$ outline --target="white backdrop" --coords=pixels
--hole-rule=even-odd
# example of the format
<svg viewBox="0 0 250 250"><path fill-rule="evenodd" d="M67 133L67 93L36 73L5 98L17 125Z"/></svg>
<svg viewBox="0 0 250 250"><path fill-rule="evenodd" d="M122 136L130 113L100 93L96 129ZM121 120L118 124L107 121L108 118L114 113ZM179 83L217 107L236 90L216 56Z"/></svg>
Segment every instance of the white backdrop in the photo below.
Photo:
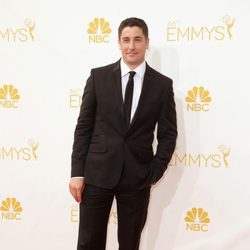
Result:
<svg viewBox="0 0 250 250"><path fill-rule="evenodd" d="M76 245L78 226L78 206L67 191L70 174L70 159L74 129L79 111L79 103L85 83L91 68L111 63L119 59L120 53L117 44L117 29L121 20L131 16L141 17L148 23L150 34L150 46L147 56L147 61L150 65L173 79L178 116L178 144L169 168L164 177L152 190L148 219L142 237L141 250L249 250L250 238L250 214L249 154L250 142L249 94L250 88L248 82L250 78L249 63L250 59L249 44L250 2L246 0L175 1L163 0L147 1L143 0L67 1L0 0L0 182L0 250L43 250L47 249L74 250ZM117 241L116 237L117 223L116 208L114 203L110 216L107 250L117 250ZM100 29L88 34L89 22L100 22L102 17L108 23L106 32Z"/></svg>

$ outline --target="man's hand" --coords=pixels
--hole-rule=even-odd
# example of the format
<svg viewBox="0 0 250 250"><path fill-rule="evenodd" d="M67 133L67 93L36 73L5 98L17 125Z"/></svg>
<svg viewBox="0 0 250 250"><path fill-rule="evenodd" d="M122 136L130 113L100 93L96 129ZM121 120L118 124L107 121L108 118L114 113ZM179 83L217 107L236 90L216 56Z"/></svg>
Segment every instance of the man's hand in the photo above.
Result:
<svg viewBox="0 0 250 250"><path fill-rule="evenodd" d="M84 189L85 185L84 183L84 179L82 178L73 178L75 179L71 179L69 184L69 188L70 192L76 201L80 203L82 202L82 193Z"/></svg>

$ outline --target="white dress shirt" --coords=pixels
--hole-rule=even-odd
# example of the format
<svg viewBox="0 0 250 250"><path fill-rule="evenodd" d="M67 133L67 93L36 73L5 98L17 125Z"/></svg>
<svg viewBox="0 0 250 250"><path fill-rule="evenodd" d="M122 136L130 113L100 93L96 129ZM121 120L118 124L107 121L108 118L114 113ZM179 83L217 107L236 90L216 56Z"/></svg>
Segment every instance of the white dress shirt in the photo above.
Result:
<svg viewBox="0 0 250 250"><path fill-rule="evenodd" d="M144 61L138 66L134 69L132 70L127 66L123 60L124 59L121 59L120 63L121 73L122 91L123 101L124 99L126 87L129 77L129 72L132 71L136 72L136 74L134 76L134 82L133 97L132 101L131 114L130 121L131 121L134 115L137 108L141 92L143 81L146 69L146 62ZM73 177L70 179L76 179L85 178L80 176L78 177Z"/></svg>
<svg viewBox="0 0 250 250"><path fill-rule="evenodd" d="M134 84L133 97L132 101L131 114L130 121L131 121L134 115L137 108L141 92L144 76L146 68L146 63L145 61L143 62L138 66L134 69L132 70L124 63L123 58L120 62L121 70L122 89L122 93L123 99L124 101L126 87L129 77L129 72L132 71L136 72L136 74L134 76Z"/></svg>

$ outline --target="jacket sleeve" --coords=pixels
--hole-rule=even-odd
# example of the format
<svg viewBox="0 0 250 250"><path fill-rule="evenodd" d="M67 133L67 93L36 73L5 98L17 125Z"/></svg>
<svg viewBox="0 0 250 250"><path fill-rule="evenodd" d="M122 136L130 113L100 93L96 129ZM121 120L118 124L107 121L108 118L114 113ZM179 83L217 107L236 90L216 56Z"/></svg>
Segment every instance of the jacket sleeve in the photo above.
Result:
<svg viewBox="0 0 250 250"><path fill-rule="evenodd" d="M80 176L84 176L85 164L86 158L91 140L95 122L96 110L96 98L94 82L94 77L93 70L91 70L91 75L87 80L82 98L82 102L78 119L74 134L74 138L73 149L71 159L71 177Z"/></svg>
<svg viewBox="0 0 250 250"><path fill-rule="evenodd" d="M172 79L171 84L167 91L166 91L163 104L157 124L157 137L158 143L156 153L152 161L150 166L151 172L151 183L156 183L163 175L167 168L170 161L175 148L177 135L177 128L176 113L174 97Z"/></svg>

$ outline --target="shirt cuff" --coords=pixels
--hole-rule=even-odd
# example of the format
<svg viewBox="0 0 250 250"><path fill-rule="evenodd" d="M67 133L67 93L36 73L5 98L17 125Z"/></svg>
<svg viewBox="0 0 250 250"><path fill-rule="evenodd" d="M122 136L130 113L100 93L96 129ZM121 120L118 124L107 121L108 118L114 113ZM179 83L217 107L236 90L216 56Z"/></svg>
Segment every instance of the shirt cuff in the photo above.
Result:
<svg viewBox="0 0 250 250"><path fill-rule="evenodd" d="M71 177L71 179L84 179L84 177L80 176L76 177Z"/></svg>

